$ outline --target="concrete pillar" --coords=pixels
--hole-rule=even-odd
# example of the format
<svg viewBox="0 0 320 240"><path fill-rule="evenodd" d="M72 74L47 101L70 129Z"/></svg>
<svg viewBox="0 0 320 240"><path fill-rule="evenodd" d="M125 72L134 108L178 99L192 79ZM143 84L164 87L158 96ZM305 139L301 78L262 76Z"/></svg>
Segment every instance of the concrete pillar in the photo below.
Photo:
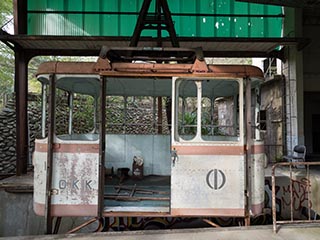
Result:
<svg viewBox="0 0 320 240"><path fill-rule="evenodd" d="M296 47L290 47L286 49L286 61L283 65L282 73L285 77L286 81L285 88L286 86L286 94L285 98L286 106L286 147L288 152L290 153L294 146L298 144L304 144L304 102L303 98L304 94L303 83L303 58L302 51L297 51ZM302 33L302 13L301 9L286 9L285 13L286 15L286 19L284 25L284 35L290 37L301 37Z"/></svg>

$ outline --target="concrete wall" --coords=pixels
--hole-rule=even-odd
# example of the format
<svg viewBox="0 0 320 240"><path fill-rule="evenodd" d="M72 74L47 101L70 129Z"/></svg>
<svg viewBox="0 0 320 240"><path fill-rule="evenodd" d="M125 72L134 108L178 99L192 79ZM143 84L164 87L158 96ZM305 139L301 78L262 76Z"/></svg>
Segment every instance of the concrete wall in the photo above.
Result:
<svg viewBox="0 0 320 240"><path fill-rule="evenodd" d="M282 74L285 76L286 82L285 86L286 90L285 100L286 104L286 148L290 154L295 145L300 144L304 144L304 124L303 122L304 118L303 114L304 110L304 101L303 96L304 92L303 85L303 64L302 51L298 51L296 45L291 47L287 47L285 52L286 60L283 65ZM302 26L302 9L285 8L285 12L286 16L284 24L284 36L293 37L303 37Z"/></svg>
<svg viewBox="0 0 320 240"><path fill-rule="evenodd" d="M282 160L283 152L283 129L284 125L283 112L283 87L284 81L281 76L277 76L272 80L264 83L261 87L261 102L260 109L266 111L266 130L261 132L262 139L264 140L266 154L269 164L277 161Z"/></svg>
<svg viewBox="0 0 320 240"><path fill-rule="evenodd" d="M36 235L43 234L43 229L44 218L37 217L33 211L33 199L31 193L20 193L18 194L8 193L3 190L0 190L0 227L0 237L11 236Z"/></svg>
<svg viewBox="0 0 320 240"><path fill-rule="evenodd" d="M0 189L0 237L18 236L39 235L44 235L44 217L38 216L34 214L33 207L33 193L7 193L4 189ZM65 233L70 230L91 219L91 217L62 217L59 233ZM78 231L84 233L92 232L97 229L98 223L94 221L94 223Z"/></svg>

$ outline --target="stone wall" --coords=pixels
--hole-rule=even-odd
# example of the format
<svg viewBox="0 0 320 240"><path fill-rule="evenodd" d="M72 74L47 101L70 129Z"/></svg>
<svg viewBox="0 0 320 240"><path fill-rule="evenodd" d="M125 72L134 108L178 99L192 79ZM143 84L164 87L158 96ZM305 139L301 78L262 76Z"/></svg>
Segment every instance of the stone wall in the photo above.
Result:
<svg viewBox="0 0 320 240"><path fill-rule="evenodd" d="M16 117L14 106L14 102L9 100L9 103L4 107L0 113L0 173L15 173L16 149L16 139L15 135L16 133L15 122L15 115Z"/></svg>
<svg viewBox="0 0 320 240"><path fill-rule="evenodd" d="M128 102L126 114L124 111L124 104L121 100L115 104L107 103L106 128L107 134L157 134L157 128L156 124L158 120L157 111L154 116L152 109L153 108L152 99L142 100L137 99L133 102ZM15 173L16 169L16 126L15 99L13 97L0 112L0 174ZM87 133L93 131L93 103L86 100L88 99L77 97L74 103L74 118L73 129L74 133ZM41 110L40 97L36 95L29 95L28 107L29 133L29 140L30 152L28 165L31 169L32 165L31 160L34 149L34 139L41 137ZM64 95L57 98L56 123L59 127L56 134L67 134L68 124L68 110L67 99ZM170 130L168 125L165 104L163 104L162 119L162 134L169 134Z"/></svg>
<svg viewBox="0 0 320 240"><path fill-rule="evenodd" d="M16 167L16 121L15 104L15 100L13 97L0 112L0 173L15 173ZM35 136L39 135L40 130L40 126L39 119L40 118L39 103L36 98L33 98L31 102L30 100L28 105L29 134L29 139L30 153L34 150L34 144ZM29 161L29 165L31 165L31 158Z"/></svg>

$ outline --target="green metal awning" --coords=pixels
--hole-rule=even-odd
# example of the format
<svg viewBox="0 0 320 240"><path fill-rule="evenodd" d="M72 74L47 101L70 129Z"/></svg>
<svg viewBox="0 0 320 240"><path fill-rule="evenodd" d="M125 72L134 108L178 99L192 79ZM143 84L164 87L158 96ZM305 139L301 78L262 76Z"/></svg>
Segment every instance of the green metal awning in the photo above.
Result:
<svg viewBox="0 0 320 240"><path fill-rule="evenodd" d="M145 0L64 0L28 0L27 18L28 33L24 35L10 35L0 31L0 40L13 48L19 48L25 50L30 56L43 55L97 56L102 46L106 46L110 48L135 46L139 48L149 47L159 47L159 36L157 32L148 29L148 18L153 18L150 24L156 21L154 17L159 11L153 12L156 0L152 0L147 12L143 30L136 45L132 45L133 34L139 14ZM192 49L201 47L205 57L277 57L284 60L283 52L279 50L284 46L297 46L298 51L308 44L308 39L298 38L288 38L282 36L284 15L282 7L240 2L233 0L167 0L172 18L177 41L180 48ZM166 31L162 29L160 46L166 48L174 46L172 40ZM163 23L149 27L154 29Z"/></svg>
<svg viewBox="0 0 320 240"><path fill-rule="evenodd" d="M28 35L48 35L71 36L96 36L131 37L133 33L143 1L144 0L81 0L28 0ZM282 30L284 15L280 6L271 6L260 4L237 2L234 0L168 0L168 3L174 25L175 30L178 37L214 37L231 38L235 37L250 38L276 38L282 36ZM155 32L150 30L144 30L141 36L155 37ZM152 15L152 9L155 9L155 1L152 1L148 14ZM163 36L165 37L169 35L164 31Z"/></svg>

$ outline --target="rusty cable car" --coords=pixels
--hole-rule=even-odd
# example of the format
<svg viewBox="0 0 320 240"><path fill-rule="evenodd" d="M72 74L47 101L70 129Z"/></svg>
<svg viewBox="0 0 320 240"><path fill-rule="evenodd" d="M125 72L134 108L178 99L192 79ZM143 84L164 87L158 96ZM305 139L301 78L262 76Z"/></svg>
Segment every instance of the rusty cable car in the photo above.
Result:
<svg viewBox="0 0 320 240"><path fill-rule="evenodd" d="M201 52L188 49L145 49L139 48L117 49L109 49L103 48L97 62L47 62L39 66L37 77L43 86L42 125L42 137L36 140L33 158L34 170L34 209L37 214L46 216L49 232L52 217L79 216L107 217L112 216L220 216L245 218L248 225L252 216L262 212L264 205L264 175L265 155L257 124L257 118L259 111L259 86L263 79L263 74L258 67L243 65L206 65ZM167 110L168 134L159 134L158 130L162 120L153 122L154 132L147 134L107 133L106 128L106 98L111 96L136 97L167 98L170 106ZM85 94L93 97L93 117L93 130L86 133L74 133L72 128L73 116L73 94ZM69 125L65 134L56 134L56 129L60 127L56 123L56 91L58 90L67 92L69 97ZM119 183L119 178L109 178L105 176L105 169L129 169L127 181ZM133 179L132 158L137 155L143 159L143 176L139 179ZM159 118L164 110L160 109L155 115ZM187 121L186 117L191 115L193 122ZM138 127L139 123L130 127ZM120 124L125 129L125 123Z"/></svg>

